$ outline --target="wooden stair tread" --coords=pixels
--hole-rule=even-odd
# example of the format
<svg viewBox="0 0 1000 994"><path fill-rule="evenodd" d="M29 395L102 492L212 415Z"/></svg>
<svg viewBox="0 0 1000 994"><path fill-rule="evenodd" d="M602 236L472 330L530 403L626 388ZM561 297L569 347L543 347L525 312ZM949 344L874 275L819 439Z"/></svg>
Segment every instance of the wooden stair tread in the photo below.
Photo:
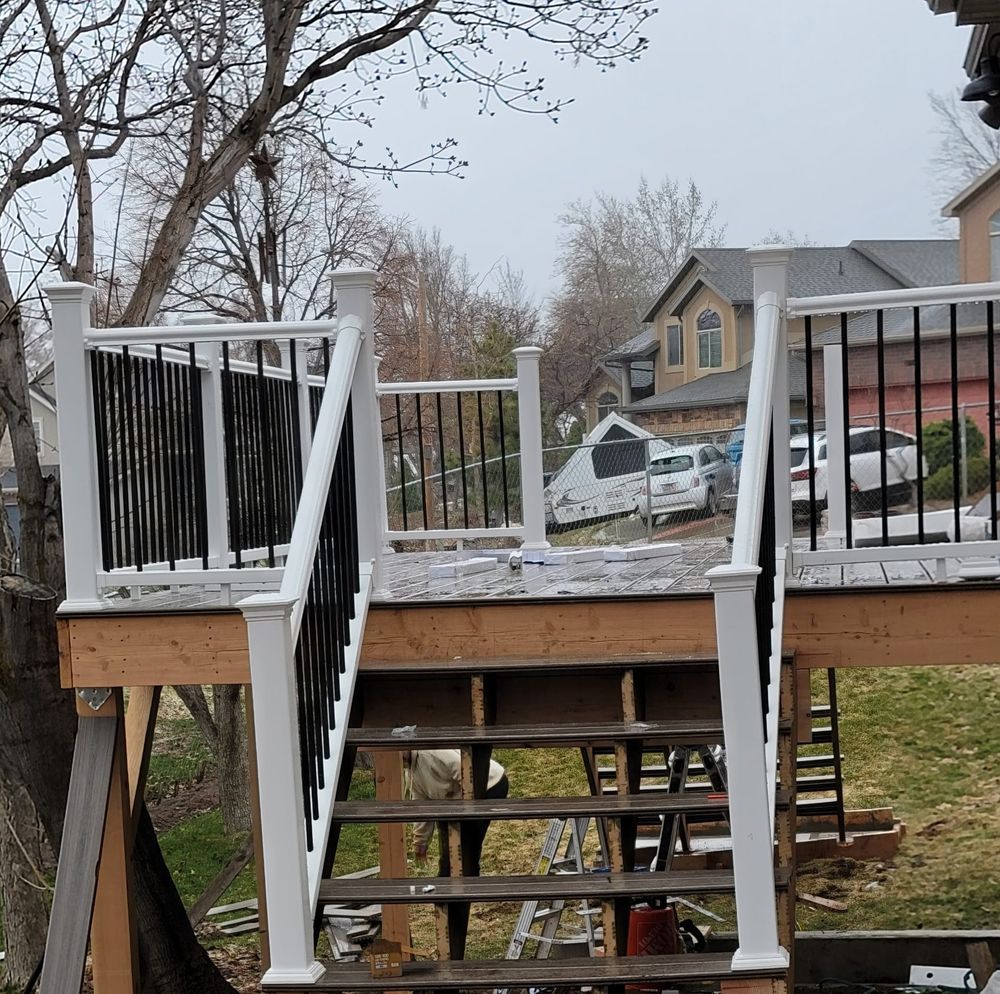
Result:
<svg viewBox="0 0 1000 994"><path fill-rule="evenodd" d="M458 674L463 673L537 671L546 672L554 670L611 670L650 666L688 667L694 669L717 670L717 657L696 655L669 656L661 653L606 657L602 659L574 657L564 658L553 657L465 658L434 660L418 659L408 660L362 659L359 671L361 675L430 673Z"/></svg>
<svg viewBox="0 0 1000 994"><path fill-rule="evenodd" d="M333 878L321 881L320 904L401 904L471 902L475 903L586 898L593 900L697 894L721 894L733 892L734 878L731 870L594 873L568 873L444 878L358 879ZM790 873L786 868L775 873L776 888L783 891L788 888ZM423 892L429 885L434 891Z"/></svg>
<svg viewBox="0 0 1000 994"><path fill-rule="evenodd" d="M309 990L319 991L420 990L439 988L493 989L498 986L521 987L570 987L584 985L601 985L653 981L665 983L710 980L731 976L732 953L704 953L669 956L650 956L553 959L433 961L422 960L403 963L403 978L372 979L368 962L352 964L326 964L326 973ZM759 971L739 971L740 978L784 977L785 970ZM302 984L264 984L267 990L302 990Z"/></svg>
<svg viewBox="0 0 1000 994"><path fill-rule="evenodd" d="M410 734L394 736L392 728L362 727L349 728L347 742L364 750L379 746L394 748L436 748L479 743L512 746L524 744L583 744L629 740L660 740L680 745L714 744L723 741L723 728L721 720L705 720L610 723L572 723L543 725L506 725L447 727L416 726Z"/></svg>

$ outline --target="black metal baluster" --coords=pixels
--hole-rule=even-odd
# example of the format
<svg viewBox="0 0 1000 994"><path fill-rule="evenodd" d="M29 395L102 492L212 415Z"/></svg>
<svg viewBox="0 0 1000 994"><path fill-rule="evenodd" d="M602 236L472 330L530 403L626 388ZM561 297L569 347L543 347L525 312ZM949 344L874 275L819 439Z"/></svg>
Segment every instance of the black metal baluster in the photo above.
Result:
<svg viewBox="0 0 1000 994"><path fill-rule="evenodd" d="M132 379L132 365L127 346L123 346L124 389L123 394L124 407L122 415L127 435L127 448L125 452L129 473L132 506L131 510L133 529L135 540L134 551L135 565L141 572L144 560L144 544L141 529L141 509L138 476L136 469L136 449L134 416L135 412L135 398Z"/></svg>
<svg viewBox="0 0 1000 994"><path fill-rule="evenodd" d="M850 397L848 351L848 315L844 311L841 315L841 352L844 450L844 483L846 502L846 526L845 547L853 548L853 496L851 464L850 411Z"/></svg>
<svg viewBox="0 0 1000 994"><path fill-rule="evenodd" d="M146 544L147 554L151 562L161 563L165 558L160 547L160 527L162 519L157 513L156 491L152 457L152 433L151 428L152 410L150 405L148 376L149 368L146 359L136 359L137 425L139 439L141 478L144 482L144 532L147 537Z"/></svg>
<svg viewBox="0 0 1000 994"><path fill-rule="evenodd" d="M917 477L916 482L918 513L918 544L925 544L924 517L923 443L922 432L922 349L919 307L913 307L914 344L914 372L915 428L917 456Z"/></svg>
<svg viewBox="0 0 1000 994"><path fill-rule="evenodd" d="M440 392L436 392L437 430L439 450L440 472L442 495L443 526L446 531L449 525L448 516L448 498L444 441L443 430L443 422L441 396Z"/></svg>
<svg viewBox="0 0 1000 994"><path fill-rule="evenodd" d="M236 445L236 429L234 409L234 392L233 375L230 369L229 342L222 342L222 392L223 414L225 426L225 444L224 448L227 482L229 536L236 568L242 568L241 543L241 525L237 478Z"/></svg>
<svg viewBox="0 0 1000 994"><path fill-rule="evenodd" d="M91 375L91 395L94 408L96 453L100 538L102 567L106 572L111 570L111 526L109 505L108 468L107 464L108 450L107 401L103 375L103 357L99 351L92 351L90 355Z"/></svg>
<svg viewBox="0 0 1000 994"><path fill-rule="evenodd" d="M158 552L157 561L166 561L172 570L173 566L169 552L170 540L166 504L166 496L168 484L168 474L163 464L165 453L163 449L160 429L162 421L163 400L160 385L160 371L162 364L161 345L156 345L154 351L154 359L147 361L148 373L149 416L148 421L151 432L150 451L154 490L157 496L155 512L156 529L158 536Z"/></svg>
<svg viewBox="0 0 1000 994"><path fill-rule="evenodd" d="M123 537L125 497L123 491L123 478L119 471L120 440L117 415L118 394L117 375L121 365L119 355L98 353L103 356L107 379L106 384L108 408L109 438L109 446L111 461L111 496L115 546L113 558L113 567L120 567L126 564L127 541Z"/></svg>
<svg viewBox="0 0 1000 994"><path fill-rule="evenodd" d="M458 443L460 459L464 528L469 529L468 489L466 475L465 447L462 402L461 392L456 392L456 399L458 430Z"/></svg>
<svg viewBox="0 0 1000 994"><path fill-rule="evenodd" d="M161 345L156 345L156 381L158 418L157 431L163 477L165 532L167 561L171 570L175 569L177 556L174 513L175 489L175 482L170 459L171 450L168 429L171 407L166 386L165 367Z"/></svg>
<svg viewBox="0 0 1000 994"><path fill-rule="evenodd" d="M996 433L996 399L994 302L991 300L986 302L987 324L988 407L988 436L990 473L991 537L994 541L998 538L997 515L997 456Z"/></svg>
<svg viewBox="0 0 1000 994"><path fill-rule="evenodd" d="M257 340L257 394L259 414L258 425L258 439L264 473L263 504L264 523L267 535L268 563L272 568L275 564L274 547L274 538L275 522L272 504L274 497L274 468L272 463L273 446L267 445L265 431L271 427L270 413L267 409L266 383L263 370L263 341Z"/></svg>
<svg viewBox="0 0 1000 994"><path fill-rule="evenodd" d="M961 470L960 433L964 426L959 424L959 382L957 305L953 303L950 307L950 352L951 374L952 440L953 492L954 504L954 518L956 541L961 541Z"/></svg>
<svg viewBox="0 0 1000 994"><path fill-rule="evenodd" d="M483 516L485 529L490 526L489 517L488 481L484 420L481 391L477 391L476 395L477 399L478 422L480 447L480 461L483 495Z"/></svg>
<svg viewBox="0 0 1000 994"><path fill-rule="evenodd" d="M180 466L183 467L181 492L182 496L182 512L180 518L182 529L184 558L193 558L195 546L194 521L194 489L193 446L190 384L186 367L178 363L174 366L178 385L178 395L180 418L179 422L181 454Z"/></svg>
<svg viewBox="0 0 1000 994"><path fill-rule="evenodd" d="M398 447L398 453L400 472L400 485L403 527L404 531L408 531L407 496L406 463L403 442L403 437L400 394L395 393L395 411Z"/></svg>
<svg viewBox="0 0 1000 994"><path fill-rule="evenodd" d="M808 443L807 447L808 461L808 473L810 549L815 551L817 547L817 517L814 444L815 432L815 414L814 405L812 325L811 315L804 318L806 365L806 377L807 423Z"/></svg>
<svg viewBox="0 0 1000 994"><path fill-rule="evenodd" d="M770 683L770 660L773 623L773 608L775 596L776 546L774 469L774 434L772 425L769 429L767 466L758 554L758 564L761 570L757 578L755 594L755 609L758 662L762 712L764 719L764 733L767 738L768 690Z"/></svg>
<svg viewBox="0 0 1000 994"><path fill-rule="evenodd" d="M209 547L207 509L207 494L205 458L202 382L194 343L189 343L189 377L191 382L193 417L192 429L194 448L194 479L196 487L195 502L197 533L196 550L202 561L202 568L207 570L209 566Z"/></svg>
<svg viewBox="0 0 1000 994"><path fill-rule="evenodd" d="M182 518L183 482L179 477L180 454L180 430L177 386L175 365L168 361L163 368L167 409L166 434L167 441L166 450L168 457L168 476L171 481L172 504L171 509L172 532L175 560L184 558L184 552Z"/></svg>
<svg viewBox="0 0 1000 994"><path fill-rule="evenodd" d="M297 353L297 343L295 339L289 339L289 353L291 368L291 428L293 436L292 454L293 460L295 499L292 506L296 508L301 490L304 472L302 446L302 419L305 412L301 411L300 385L298 376Z"/></svg>
<svg viewBox="0 0 1000 994"><path fill-rule="evenodd" d="M429 529L428 518L426 469L421 404L421 393L416 393L415 398L418 444L421 487L421 504L424 530Z"/></svg>
<svg viewBox="0 0 1000 994"><path fill-rule="evenodd" d="M888 494L886 418L885 380L884 333L884 313L880 308L876 313L877 388L878 392L880 461L882 546L889 546L888 516Z"/></svg>
<svg viewBox="0 0 1000 994"><path fill-rule="evenodd" d="M499 437L501 464L501 473L503 489L504 522L506 527L510 527L508 480L506 461L505 425L502 391L496 391L498 410Z"/></svg>
<svg viewBox="0 0 1000 994"><path fill-rule="evenodd" d="M145 406L142 395L142 363L137 358L131 357L129 363L132 388L130 411L133 423L134 439L132 455L139 496L137 534L141 533L142 539L143 563L149 563L155 560L154 552L151 541L151 529L149 525L149 505L146 475L146 460L144 456L145 438Z"/></svg>

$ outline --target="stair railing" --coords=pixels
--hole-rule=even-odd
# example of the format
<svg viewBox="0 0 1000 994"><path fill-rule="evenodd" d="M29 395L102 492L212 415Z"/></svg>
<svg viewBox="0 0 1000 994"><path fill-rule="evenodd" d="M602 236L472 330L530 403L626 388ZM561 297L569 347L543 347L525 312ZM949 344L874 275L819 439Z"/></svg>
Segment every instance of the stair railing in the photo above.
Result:
<svg viewBox="0 0 1000 994"><path fill-rule="evenodd" d="M714 595L722 709L729 777L729 799L739 946L732 961L733 970L784 969L788 964L788 954L779 943L775 895L773 853L776 786L777 691L780 680L781 640L785 569L790 566L791 514L790 496L788 355L784 308L790 250L779 248L751 250L754 269L754 354L748 399L731 562L708 572Z"/></svg>
<svg viewBox="0 0 1000 994"><path fill-rule="evenodd" d="M377 584L382 542L380 440L372 333L372 272L336 273L340 317L280 589L248 598L238 605L247 620L270 962L265 982L312 985L323 970L315 956L313 925L340 773L368 603Z"/></svg>

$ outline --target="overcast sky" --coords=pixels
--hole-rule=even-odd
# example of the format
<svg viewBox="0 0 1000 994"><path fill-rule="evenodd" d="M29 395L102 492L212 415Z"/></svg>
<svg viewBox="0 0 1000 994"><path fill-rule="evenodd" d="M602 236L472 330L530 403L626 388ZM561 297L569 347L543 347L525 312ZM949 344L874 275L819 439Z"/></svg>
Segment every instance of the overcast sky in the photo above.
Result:
<svg viewBox="0 0 1000 994"><path fill-rule="evenodd" d="M603 74L590 65L562 66L541 46L528 50L533 71L548 78L550 94L575 98L557 123L504 110L491 118L477 116L473 93L431 97L425 109L408 87L390 92L369 145L391 145L403 155L416 153L433 140L451 136L461 140L460 155L469 160L465 179L402 176L397 190L382 182L379 188L386 209L436 227L482 271L504 256L524 272L529 286L540 299L552 288L561 204L601 189L627 197L643 173L651 180L692 177L717 204L730 246L751 244L772 229L793 230L819 244L843 244L854 238L940 237L939 202L927 163L936 141L927 92L952 90L965 82L962 66L970 29L957 29L951 16L933 16L922 0L662 0L660 13L646 23L650 46L640 62Z"/></svg>

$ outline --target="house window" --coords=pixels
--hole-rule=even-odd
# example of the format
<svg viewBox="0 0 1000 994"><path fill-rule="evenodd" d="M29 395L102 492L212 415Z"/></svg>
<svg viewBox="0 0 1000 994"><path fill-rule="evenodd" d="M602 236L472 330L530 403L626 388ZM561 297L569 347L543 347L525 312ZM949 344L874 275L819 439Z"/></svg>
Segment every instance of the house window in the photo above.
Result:
<svg viewBox="0 0 1000 994"><path fill-rule="evenodd" d="M698 364L700 369L713 368L718 368L722 366L722 324L720 315L712 309L706 309L699 316L697 320Z"/></svg>
<svg viewBox="0 0 1000 994"><path fill-rule="evenodd" d="M990 258L991 280L996 281L1000 281L1000 210L990 218Z"/></svg>
<svg viewBox="0 0 1000 994"><path fill-rule="evenodd" d="M597 409L598 421L601 421L610 414L616 412L619 406L619 398L612 393L606 392L598 397L597 404Z"/></svg>
<svg viewBox="0 0 1000 994"><path fill-rule="evenodd" d="M668 366L680 366L684 363L682 327L679 325L672 325L667 327L667 362Z"/></svg>

